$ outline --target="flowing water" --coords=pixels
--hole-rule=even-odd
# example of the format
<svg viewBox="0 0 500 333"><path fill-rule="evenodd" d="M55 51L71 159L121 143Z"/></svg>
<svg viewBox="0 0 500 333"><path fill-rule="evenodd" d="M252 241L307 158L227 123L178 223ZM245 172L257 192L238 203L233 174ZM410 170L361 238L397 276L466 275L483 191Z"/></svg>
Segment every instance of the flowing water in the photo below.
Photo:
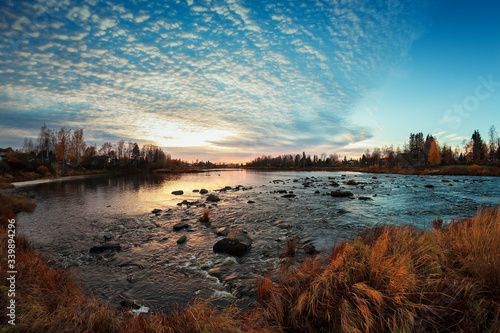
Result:
<svg viewBox="0 0 500 333"><path fill-rule="evenodd" d="M243 170L217 170L196 174L80 177L50 182L21 183L9 192L26 195L38 204L34 213L21 213L18 217L18 232L25 235L49 260L52 265L72 270L86 292L114 306L127 299L154 310L169 311L197 298L211 299L214 304L223 306L233 301L242 307L251 306L254 300L257 277L278 269L287 238L295 237L300 245L296 261L306 257L300 246L310 243L325 254L338 242L355 237L360 230L380 223L409 224L424 229L430 229L432 220L439 218L445 221L472 216L480 206L497 206L500 198L500 178L461 176L428 176L382 175L340 172L263 172ZM225 227L244 229L253 240L252 249L240 259L212 252L213 244L224 237L216 234ZM90 251L93 246L119 244L121 251L110 250L94 253ZM337 189L350 191L355 195L349 198L331 197L329 193ZM197 220L205 210L210 210L210 223L201 223ZM173 225L181 221L189 224L189 228L174 232ZM216 194L221 199L218 203L205 202L209 194ZM188 237L185 243L178 245L177 240L184 235ZM184 195L172 195L175 190L184 190ZM192 191L208 189L207 195ZM346 185L348 180L354 180L358 185ZM177 205L186 199L191 205ZM293 193L296 197L286 198L282 196ZM153 209L161 209L156 215L151 213Z"/></svg>

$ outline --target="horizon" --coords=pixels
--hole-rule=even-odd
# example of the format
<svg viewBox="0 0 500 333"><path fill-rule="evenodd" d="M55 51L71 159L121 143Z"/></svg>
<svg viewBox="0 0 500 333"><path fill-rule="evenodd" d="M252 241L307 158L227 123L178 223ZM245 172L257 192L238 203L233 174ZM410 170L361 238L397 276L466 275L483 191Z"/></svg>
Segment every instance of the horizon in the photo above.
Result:
<svg viewBox="0 0 500 333"><path fill-rule="evenodd" d="M300 5L267 1L172 1L162 6L150 3L87 0L58 3L2 3L0 50L0 147L20 148L25 137L36 140L40 127L83 129L88 145L122 140L157 145L172 156L190 162L197 159L211 162L244 163L262 155L335 153L350 158L360 157L366 149L391 145L402 147L411 133L430 134L453 148L470 138L476 128L486 140L490 125L500 126L500 12L500 4L483 0L474 4L446 1L436 3L404 1L379 5L374 0L343 4L335 1L304 2Z"/></svg>

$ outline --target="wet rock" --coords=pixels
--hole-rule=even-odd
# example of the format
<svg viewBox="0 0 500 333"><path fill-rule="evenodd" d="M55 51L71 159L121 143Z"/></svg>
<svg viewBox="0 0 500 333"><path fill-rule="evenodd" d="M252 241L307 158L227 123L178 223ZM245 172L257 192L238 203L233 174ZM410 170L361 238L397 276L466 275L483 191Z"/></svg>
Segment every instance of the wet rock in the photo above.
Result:
<svg viewBox="0 0 500 333"><path fill-rule="evenodd" d="M177 244L182 244L186 242L187 238L187 237L188 236L184 235L177 240Z"/></svg>
<svg viewBox="0 0 500 333"><path fill-rule="evenodd" d="M251 201L250 199L247 203L252 204L256 202L252 200Z"/></svg>
<svg viewBox="0 0 500 333"><path fill-rule="evenodd" d="M285 190L278 190L276 191L274 192L276 193L281 194L285 194L288 192Z"/></svg>
<svg viewBox="0 0 500 333"><path fill-rule="evenodd" d="M372 179L378 179L378 177L374 176L373 175Z"/></svg>
<svg viewBox="0 0 500 333"><path fill-rule="evenodd" d="M344 184L349 185L357 185L358 183L353 179L349 180Z"/></svg>
<svg viewBox="0 0 500 333"><path fill-rule="evenodd" d="M331 191L330 195L333 197L352 197L354 194L352 192L348 191L335 190L337 191Z"/></svg>
<svg viewBox="0 0 500 333"><path fill-rule="evenodd" d="M155 209L151 211L152 214L156 214L162 212L162 210L160 209Z"/></svg>
<svg viewBox="0 0 500 333"><path fill-rule="evenodd" d="M120 304L123 308L134 309L138 309L141 307L133 301L131 300L125 299L121 301Z"/></svg>
<svg viewBox="0 0 500 333"><path fill-rule="evenodd" d="M331 183L330 181L330 186L339 187L340 185L340 184L334 181L332 181Z"/></svg>
<svg viewBox="0 0 500 333"><path fill-rule="evenodd" d="M105 251L111 250L112 251L116 251L118 252L122 250L122 246L120 244L114 243L110 243L102 245L92 247L89 251L92 254L96 254L101 253Z"/></svg>
<svg viewBox="0 0 500 333"><path fill-rule="evenodd" d="M198 192L201 194L205 194L208 193L208 190L204 189L202 189Z"/></svg>
<svg viewBox="0 0 500 333"><path fill-rule="evenodd" d="M286 198L293 198L297 196L294 194L286 194L281 197Z"/></svg>
<svg viewBox="0 0 500 333"><path fill-rule="evenodd" d="M240 229L231 229L225 238L215 243L213 247L213 251L219 253L225 253L230 255L242 257L250 248L252 244L251 238L244 232Z"/></svg>
<svg viewBox="0 0 500 333"><path fill-rule="evenodd" d="M112 235L103 235L104 242L105 240L106 242L111 240L115 237Z"/></svg>
<svg viewBox="0 0 500 333"><path fill-rule="evenodd" d="M435 186L431 184L427 184L425 185L424 186L424 187L429 188L434 188Z"/></svg>
<svg viewBox="0 0 500 333"><path fill-rule="evenodd" d="M183 195L184 191L183 193L183 190L179 190L171 192L171 194L176 195Z"/></svg>
<svg viewBox="0 0 500 333"><path fill-rule="evenodd" d="M359 198L358 196L358 200L368 201L369 200L373 200L372 198L364 196L360 196Z"/></svg>
<svg viewBox="0 0 500 333"><path fill-rule="evenodd" d="M318 252L313 244L305 244L303 247L304 250L307 255L315 255L319 253L319 250Z"/></svg>
<svg viewBox="0 0 500 333"><path fill-rule="evenodd" d="M180 222L173 225L173 230L175 231L179 231L181 230L189 227L189 224L188 224L184 222Z"/></svg>
<svg viewBox="0 0 500 333"><path fill-rule="evenodd" d="M214 233L218 236L227 236L227 235L229 231L230 230L226 227L220 227L222 228L218 228L214 230Z"/></svg>
<svg viewBox="0 0 500 333"><path fill-rule="evenodd" d="M320 192L321 191L317 190L313 193L318 194L320 194Z"/></svg>
<svg viewBox="0 0 500 333"><path fill-rule="evenodd" d="M344 214L349 213L349 211L344 209L340 209L336 212L339 214Z"/></svg>
<svg viewBox="0 0 500 333"><path fill-rule="evenodd" d="M211 202L216 202L220 201L220 198L217 196L213 194L209 194L206 199L206 201Z"/></svg>
<svg viewBox="0 0 500 333"><path fill-rule="evenodd" d="M197 189L195 189L191 192L196 193L201 192Z"/></svg>
<svg viewBox="0 0 500 333"><path fill-rule="evenodd" d="M451 183L449 183L448 186L455 186Z"/></svg>

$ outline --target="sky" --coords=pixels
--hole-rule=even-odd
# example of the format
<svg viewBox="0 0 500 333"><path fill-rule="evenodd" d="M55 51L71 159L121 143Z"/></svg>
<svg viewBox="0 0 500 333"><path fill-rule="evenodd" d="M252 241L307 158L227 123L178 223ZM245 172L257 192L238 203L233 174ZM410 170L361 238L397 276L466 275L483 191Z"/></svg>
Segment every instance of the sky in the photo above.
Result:
<svg viewBox="0 0 500 333"><path fill-rule="evenodd" d="M455 146L470 138L476 128L486 140L490 125L500 128L500 2L494 1L329 0L306 1L228 0L131 1L67 0L19 1L3 0L0 4L0 147L21 148L25 137L36 140L41 127L83 129L87 145L121 140L156 144L177 159L244 162L256 156L306 152L311 154L332 153L356 157L369 148L407 143L410 133L434 134L440 142Z"/></svg>

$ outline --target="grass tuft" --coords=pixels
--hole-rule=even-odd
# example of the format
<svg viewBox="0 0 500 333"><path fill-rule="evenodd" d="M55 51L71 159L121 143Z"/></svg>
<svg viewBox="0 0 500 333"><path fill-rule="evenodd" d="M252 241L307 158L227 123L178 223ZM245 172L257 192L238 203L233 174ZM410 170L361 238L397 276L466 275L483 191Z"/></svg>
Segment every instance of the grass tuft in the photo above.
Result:
<svg viewBox="0 0 500 333"><path fill-rule="evenodd" d="M210 212L210 210L206 209L205 209L202 215L199 219L200 222L204 223L208 223L210 220L210 216L209 218Z"/></svg>

